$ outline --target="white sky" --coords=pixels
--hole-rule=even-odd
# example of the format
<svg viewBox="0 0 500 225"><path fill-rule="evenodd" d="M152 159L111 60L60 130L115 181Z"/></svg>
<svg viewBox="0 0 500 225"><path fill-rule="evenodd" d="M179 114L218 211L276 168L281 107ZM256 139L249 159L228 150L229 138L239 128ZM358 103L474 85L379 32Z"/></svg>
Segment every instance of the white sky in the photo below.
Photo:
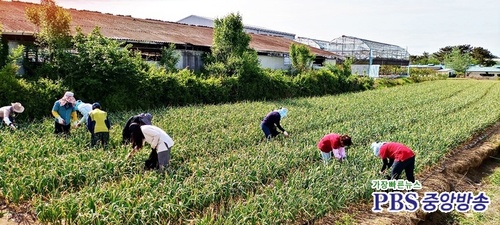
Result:
<svg viewBox="0 0 500 225"><path fill-rule="evenodd" d="M55 0L58 5L65 8L84 9L114 14L129 15L140 18L149 18L175 22L190 15L196 15L206 17L221 18L231 13L238 13L242 16L244 24L266 28L295 34L299 36L329 41L343 35L347 35L400 46L407 49L413 55L420 55L424 52L433 53L446 46L469 44L474 47L483 47L500 58L500 0L128 0ZM41 0L20 0L39 3Z"/></svg>

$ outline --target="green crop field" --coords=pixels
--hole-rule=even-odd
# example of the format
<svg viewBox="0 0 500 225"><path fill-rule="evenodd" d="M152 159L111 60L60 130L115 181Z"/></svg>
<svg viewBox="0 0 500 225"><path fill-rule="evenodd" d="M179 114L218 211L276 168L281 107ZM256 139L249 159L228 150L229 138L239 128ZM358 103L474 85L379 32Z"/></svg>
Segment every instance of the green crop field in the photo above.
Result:
<svg viewBox="0 0 500 225"><path fill-rule="evenodd" d="M377 178L377 171L381 165L380 160L374 157L368 145L373 141L398 141L410 146L416 153L417 173L441 159L451 149L500 119L500 81L442 80L370 91L323 97L293 99L271 102L257 102L158 109L152 111L154 124L164 129L176 141L172 151L171 167L166 175L152 171L143 171L143 162L149 155L148 145L129 162L125 158L131 147L120 145L122 126L128 117L140 112L112 114L112 142L109 149L88 149L90 136L83 127L73 131L72 136L67 139L53 135L53 120L47 119L38 123L28 124L21 120L21 127L15 133L0 129L0 198L11 204L31 204L40 221L44 223L87 224L189 224L277 224L302 222L321 217L350 203L371 198L371 179ZM315 145L321 137L330 132L345 133L352 136L354 144L348 150L348 160L342 164L334 162L324 166ZM265 142L258 123L269 111L282 106L289 108L288 116L281 124L290 134L289 138L279 137L270 142Z"/></svg>

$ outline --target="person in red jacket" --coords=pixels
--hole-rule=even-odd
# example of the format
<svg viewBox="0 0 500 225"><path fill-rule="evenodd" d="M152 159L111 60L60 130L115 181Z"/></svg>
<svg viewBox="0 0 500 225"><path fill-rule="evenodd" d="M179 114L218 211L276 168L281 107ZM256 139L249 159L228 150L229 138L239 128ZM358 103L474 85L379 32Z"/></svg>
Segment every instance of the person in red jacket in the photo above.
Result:
<svg viewBox="0 0 500 225"><path fill-rule="evenodd" d="M324 136L319 142L317 146L319 149L324 163L327 163L331 158L333 154L336 159L341 162L346 158L345 146L350 146L352 143L351 137L347 135L343 135L334 133L331 133Z"/></svg>
<svg viewBox="0 0 500 225"><path fill-rule="evenodd" d="M413 151L408 147L403 144L396 142L373 142L371 146L375 156L382 158L383 164L382 168L379 173L382 174L389 168L392 166L391 179L399 179L402 172L404 170L408 181L415 182L414 172L415 166L415 155Z"/></svg>

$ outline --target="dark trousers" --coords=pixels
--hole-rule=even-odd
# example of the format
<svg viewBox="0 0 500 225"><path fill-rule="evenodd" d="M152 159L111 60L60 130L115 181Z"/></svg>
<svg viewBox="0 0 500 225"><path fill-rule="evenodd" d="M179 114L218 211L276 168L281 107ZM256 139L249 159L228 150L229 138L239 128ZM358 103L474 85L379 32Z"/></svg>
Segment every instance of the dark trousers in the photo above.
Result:
<svg viewBox="0 0 500 225"><path fill-rule="evenodd" d="M154 169L158 169L159 167L158 160L158 156L156 150L157 149L152 148L149 157L145 162L145 164L144 169L147 170Z"/></svg>
<svg viewBox="0 0 500 225"><path fill-rule="evenodd" d="M415 182L414 172L415 166L415 156L412 157L401 162L397 161L394 162L393 167L391 174L392 179L399 179L402 172L404 170L408 181Z"/></svg>
<svg viewBox="0 0 500 225"><path fill-rule="evenodd" d="M269 139L273 137L275 137L280 133L277 130L276 126L269 127L266 125L262 123L261 124L260 126L265 135L266 138Z"/></svg>
<svg viewBox="0 0 500 225"><path fill-rule="evenodd" d="M70 133L71 124L66 125L62 125L57 122L55 122L55 129L54 133L56 134L63 133L67 135L71 134Z"/></svg>
<svg viewBox="0 0 500 225"><path fill-rule="evenodd" d="M109 141L109 132L97 132L99 133L95 133L91 134L91 147L94 147L97 143L99 140L105 149L106 148Z"/></svg>

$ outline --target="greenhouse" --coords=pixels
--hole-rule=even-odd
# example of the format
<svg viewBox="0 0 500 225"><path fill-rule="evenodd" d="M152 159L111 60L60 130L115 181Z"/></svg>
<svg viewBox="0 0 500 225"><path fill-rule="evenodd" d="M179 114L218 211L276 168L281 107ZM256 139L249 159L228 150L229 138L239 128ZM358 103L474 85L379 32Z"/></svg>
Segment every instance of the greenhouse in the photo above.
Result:
<svg viewBox="0 0 500 225"><path fill-rule="evenodd" d="M363 64L394 65L407 66L409 63L409 54L407 50L396 45L388 44L355 37L343 35L330 41L325 41L301 37L297 37L297 41L302 43L328 51L347 58L353 58L355 64Z"/></svg>

